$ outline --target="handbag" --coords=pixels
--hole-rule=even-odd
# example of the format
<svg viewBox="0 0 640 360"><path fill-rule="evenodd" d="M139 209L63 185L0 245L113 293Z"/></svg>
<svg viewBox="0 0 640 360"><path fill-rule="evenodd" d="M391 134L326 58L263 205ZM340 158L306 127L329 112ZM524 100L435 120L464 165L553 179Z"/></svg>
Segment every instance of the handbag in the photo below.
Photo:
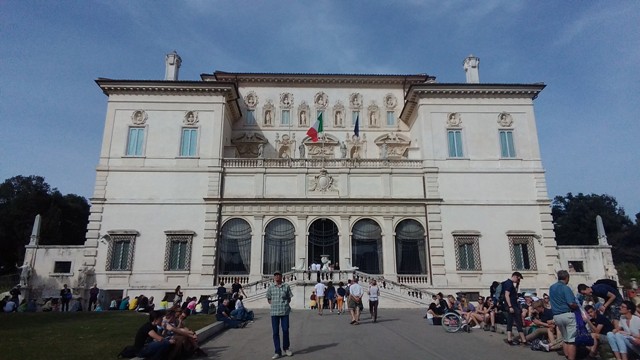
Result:
<svg viewBox="0 0 640 360"><path fill-rule="evenodd" d="M594 346L594 340L591 335L587 328L582 316L580 309L579 309L573 313L575 313L576 321L576 333L575 344L578 346Z"/></svg>

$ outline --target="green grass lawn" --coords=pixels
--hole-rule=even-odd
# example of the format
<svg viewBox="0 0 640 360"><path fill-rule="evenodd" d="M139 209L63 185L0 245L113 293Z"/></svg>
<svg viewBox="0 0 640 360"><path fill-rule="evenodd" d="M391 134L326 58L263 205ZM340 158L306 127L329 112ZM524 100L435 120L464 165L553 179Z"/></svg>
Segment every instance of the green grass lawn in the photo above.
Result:
<svg viewBox="0 0 640 360"><path fill-rule="evenodd" d="M138 313L130 311L110 311L105 312L70 312L66 313L56 312L20 313L0 314L0 359L6 360L15 359L25 360L38 359L115 359L124 346L133 344L135 335L139 327L148 320L148 314ZM198 315L187 318L186 325L193 330L198 330L216 321L214 315Z"/></svg>

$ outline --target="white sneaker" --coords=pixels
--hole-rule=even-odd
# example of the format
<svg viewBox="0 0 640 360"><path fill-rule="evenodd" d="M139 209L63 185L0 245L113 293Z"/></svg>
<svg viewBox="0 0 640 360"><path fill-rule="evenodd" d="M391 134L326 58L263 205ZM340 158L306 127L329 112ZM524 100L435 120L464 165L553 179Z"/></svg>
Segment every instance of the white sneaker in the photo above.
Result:
<svg viewBox="0 0 640 360"><path fill-rule="evenodd" d="M541 345L543 349L547 352L550 352L550 345L548 344L542 343L539 345Z"/></svg>
<svg viewBox="0 0 640 360"><path fill-rule="evenodd" d="M284 354L289 357L293 356L293 354L291 350L289 349L288 349L284 351Z"/></svg>
<svg viewBox="0 0 640 360"><path fill-rule="evenodd" d="M278 359L282 356L280 355L276 353L276 354L273 355L271 359Z"/></svg>
<svg viewBox="0 0 640 360"><path fill-rule="evenodd" d="M471 328L473 329L479 329L482 327L480 325L476 325Z"/></svg>

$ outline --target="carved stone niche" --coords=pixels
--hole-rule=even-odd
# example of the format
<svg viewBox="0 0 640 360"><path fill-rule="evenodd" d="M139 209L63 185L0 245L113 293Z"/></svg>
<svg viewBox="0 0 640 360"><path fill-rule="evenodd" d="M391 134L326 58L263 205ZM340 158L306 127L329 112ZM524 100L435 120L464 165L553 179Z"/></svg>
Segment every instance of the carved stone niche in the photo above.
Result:
<svg viewBox="0 0 640 360"><path fill-rule="evenodd" d="M340 143L337 138L324 134L322 134L319 138L317 142L312 142L310 138L306 138L303 142L306 146L308 150L308 158L335 158L335 151L339 146Z"/></svg>
<svg viewBox="0 0 640 360"><path fill-rule="evenodd" d="M406 158L407 150L411 143L410 139L404 135L398 133L390 132L376 139L374 142L380 149L380 158L387 159L402 159Z"/></svg>
<svg viewBox="0 0 640 360"><path fill-rule="evenodd" d="M347 133L345 142L347 147L347 157L351 159L363 159L366 155L366 145L367 141L366 138L366 134L363 134L361 138L353 134L349 139L349 133Z"/></svg>
<svg viewBox="0 0 640 360"><path fill-rule="evenodd" d="M295 133L291 136L287 134L283 134L281 138L277 132L276 134L276 140L275 140L277 155L278 158L291 158L295 150L296 146Z"/></svg>
<svg viewBox="0 0 640 360"><path fill-rule="evenodd" d="M262 134L256 133L248 133L246 132L234 138L232 138L231 142L236 148L236 156L240 158L258 158L263 157L264 153L264 147L268 142Z"/></svg>

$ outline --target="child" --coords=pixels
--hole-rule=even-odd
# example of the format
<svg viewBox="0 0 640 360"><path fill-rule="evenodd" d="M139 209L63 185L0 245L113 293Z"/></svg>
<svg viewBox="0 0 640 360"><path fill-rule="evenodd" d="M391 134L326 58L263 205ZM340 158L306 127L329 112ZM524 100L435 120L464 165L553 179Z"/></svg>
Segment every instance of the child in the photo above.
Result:
<svg viewBox="0 0 640 360"><path fill-rule="evenodd" d="M317 309L317 303L316 299L317 299L315 291L313 291L310 297L310 308L313 309Z"/></svg>

